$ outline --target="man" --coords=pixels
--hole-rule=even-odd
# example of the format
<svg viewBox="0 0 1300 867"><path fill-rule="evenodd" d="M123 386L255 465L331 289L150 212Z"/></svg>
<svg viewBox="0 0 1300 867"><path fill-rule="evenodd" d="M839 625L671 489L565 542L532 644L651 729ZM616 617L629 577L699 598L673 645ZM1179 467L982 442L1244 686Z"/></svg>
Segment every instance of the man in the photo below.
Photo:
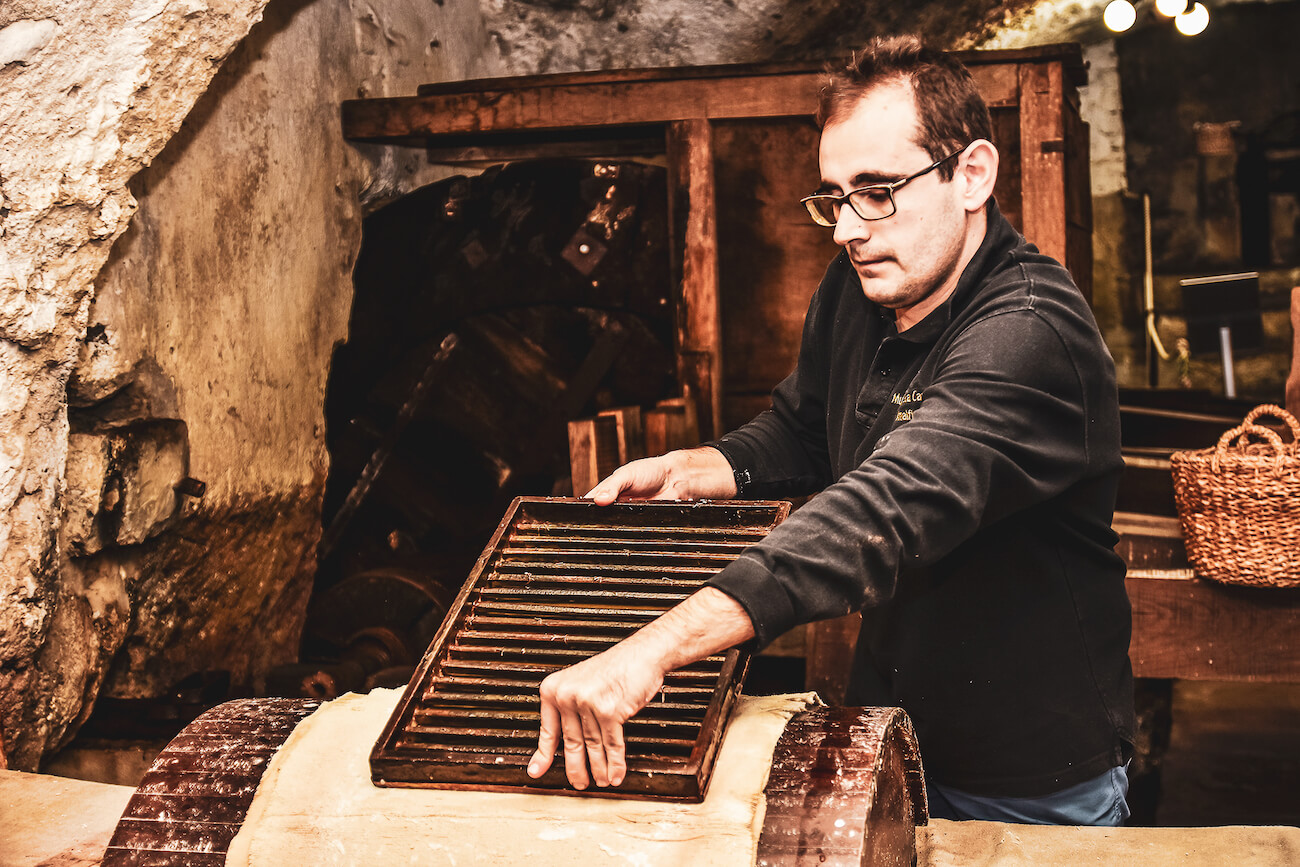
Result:
<svg viewBox="0 0 1300 867"><path fill-rule="evenodd" d="M575 787L617 785L626 773L621 725L655 695L666 671L747 640L761 647L796 624L864 609L848 704L903 706L917 727L934 816L1047 823L1118 824L1127 816L1125 764L1134 725L1128 648L1130 613L1110 524L1121 466L1114 367L1085 301L1063 268L1025 242L1003 218L991 197L999 167L987 109L963 66L908 36L875 42L830 80L819 107L822 190L804 203L842 247L809 305L797 369L774 390L771 409L714 444L624 465L589 493L600 504L623 498L712 498L821 493L679 606L607 652L547 678L542 685L542 730L529 773L543 774L562 740L567 777Z"/></svg>

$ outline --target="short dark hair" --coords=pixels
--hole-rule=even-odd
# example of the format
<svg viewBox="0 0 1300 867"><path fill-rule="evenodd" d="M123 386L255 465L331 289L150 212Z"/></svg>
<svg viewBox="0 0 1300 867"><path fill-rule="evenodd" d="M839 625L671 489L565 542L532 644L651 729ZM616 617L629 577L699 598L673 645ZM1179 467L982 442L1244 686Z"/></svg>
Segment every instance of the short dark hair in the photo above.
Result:
<svg viewBox="0 0 1300 867"><path fill-rule="evenodd" d="M914 94L919 126L919 144L935 161L978 139L992 140L992 126L988 109L967 68L949 54L928 47L915 35L875 38L862 50L853 54L845 66L828 68L828 80L821 90L816 119L820 128L851 109L868 91L878 85L894 82L909 83ZM937 168L942 178L949 181L955 172L950 161Z"/></svg>

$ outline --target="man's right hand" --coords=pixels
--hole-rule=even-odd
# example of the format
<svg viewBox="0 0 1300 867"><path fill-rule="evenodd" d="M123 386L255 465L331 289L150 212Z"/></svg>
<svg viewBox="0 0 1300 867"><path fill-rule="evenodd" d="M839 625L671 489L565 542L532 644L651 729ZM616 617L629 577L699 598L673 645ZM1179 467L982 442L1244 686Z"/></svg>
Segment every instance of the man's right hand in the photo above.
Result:
<svg viewBox="0 0 1300 867"><path fill-rule="evenodd" d="M735 496L737 492L732 469L726 458L715 447L703 447L673 451L661 456L633 461L619 468L585 495L600 505L608 505L620 499L727 499Z"/></svg>

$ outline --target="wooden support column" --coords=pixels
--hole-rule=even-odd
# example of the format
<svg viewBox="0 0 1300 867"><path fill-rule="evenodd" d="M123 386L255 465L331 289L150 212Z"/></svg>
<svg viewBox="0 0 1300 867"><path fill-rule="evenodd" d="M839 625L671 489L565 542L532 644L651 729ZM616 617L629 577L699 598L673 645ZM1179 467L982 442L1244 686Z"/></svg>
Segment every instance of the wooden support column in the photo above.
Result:
<svg viewBox="0 0 1300 867"><path fill-rule="evenodd" d="M684 396L694 400L701 438L708 441L724 432L721 427L721 401L722 383L718 253L715 196L713 133L710 122L702 117L667 124L667 150L669 167L670 213L674 252L673 275L679 289L677 297L677 369Z"/></svg>
<svg viewBox="0 0 1300 867"><path fill-rule="evenodd" d="M1300 418L1300 286L1292 288L1290 315L1293 334L1293 343L1291 369L1285 387L1285 408L1294 415Z"/></svg>
<svg viewBox="0 0 1300 867"><path fill-rule="evenodd" d="M1066 139L1062 113L1063 71L1060 64L1023 63L1019 65L1021 178L1023 235L1044 253L1063 263L1068 262L1065 186Z"/></svg>

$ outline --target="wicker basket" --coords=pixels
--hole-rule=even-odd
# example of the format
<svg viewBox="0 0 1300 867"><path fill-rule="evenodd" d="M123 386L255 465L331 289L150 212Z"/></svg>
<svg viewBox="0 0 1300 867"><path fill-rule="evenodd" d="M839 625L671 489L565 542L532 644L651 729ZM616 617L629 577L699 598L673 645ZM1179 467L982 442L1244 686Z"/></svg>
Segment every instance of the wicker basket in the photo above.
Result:
<svg viewBox="0 0 1300 867"><path fill-rule="evenodd" d="M1198 574L1226 583L1274 587L1300 587L1300 423L1278 405L1261 405L1252 410L1239 427L1225 432L1213 449L1175 452L1171 457L1175 497L1189 559ZM1286 445L1275 431L1255 423L1262 416L1280 417L1292 431L1292 442Z"/></svg>

